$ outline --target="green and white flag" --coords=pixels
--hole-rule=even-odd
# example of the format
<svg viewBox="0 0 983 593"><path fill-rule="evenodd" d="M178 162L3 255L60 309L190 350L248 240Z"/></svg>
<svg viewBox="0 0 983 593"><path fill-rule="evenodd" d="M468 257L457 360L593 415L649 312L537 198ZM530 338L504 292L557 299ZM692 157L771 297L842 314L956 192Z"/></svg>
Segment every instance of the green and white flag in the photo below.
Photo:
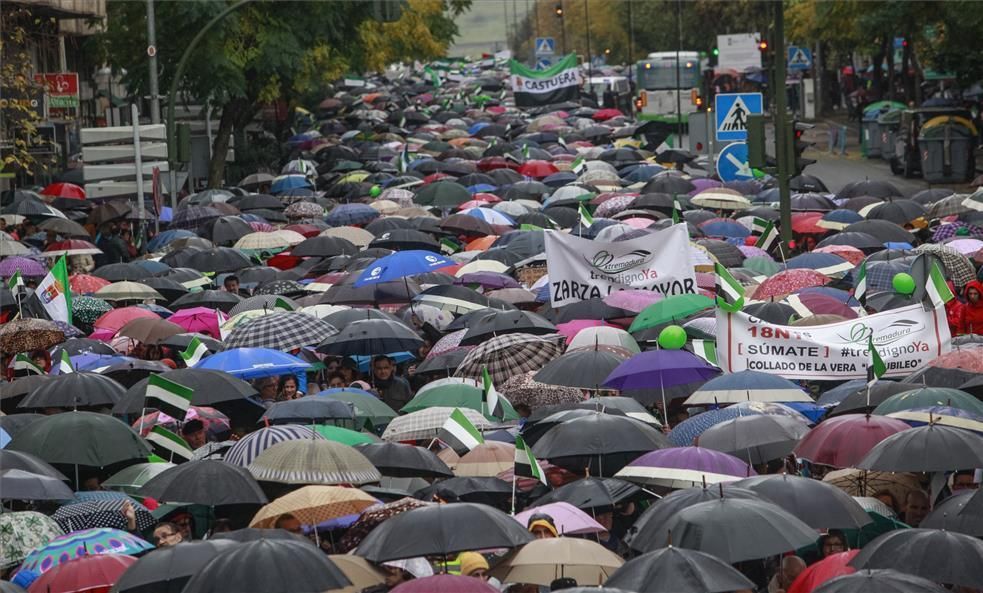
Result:
<svg viewBox="0 0 983 593"><path fill-rule="evenodd" d="M185 419L187 411L191 406L194 390L184 385L174 382L159 375L151 374L148 379L145 395L145 401L144 406L148 408L154 408L167 415L181 422Z"/></svg>
<svg viewBox="0 0 983 593"><path fill-rule="evenodd" d="M72 324L72 301L66 256L62 255L41 282L35 292L45 310L50 318L55 321L62 321L70 325Z"/></svg>
<svg viewBox="0 0 983 593"><path fill-rule="evenodd" d="M356 88L358 88L366 86L366 83L364 79L359 77L353 76L346 76L343 81L345 86Z"/></svg>
<svg viewBox="0 0 983 593"><path fill-rule="evenodd" d="M874 346L872 336L868 336L868 348L870 352L871 361L868 367L868 387L872 386L879 379L885 374L887 367Z"/></svg>
<svg viewBox="0 0 983 593"><path fill-rule="evenodd" d="M679 224L682 220L682 210L679 199L677 194L673 194L673 209L672 214L673 224Z"/></svg>
<svg viewBox="0 0 983 593"><path fill-rule="evenodd" d="M186 349L180 353L181 358L184 360L186 367L191 368L197 365L204 356L209 352L206 346L195 336L189 343Z"/></svg>
<svg viewBox="0 0 983 593"><path fill-rule="evenodd" d="M455 408L439 431L438 438L453 449L459 456L465 454L480 444L485 442L480 432L468 419L460 409Z"/></svg>
<svg viewBox="0 0 983 593"><path fill-rule="evenodd" d="M527 446L521 436L517 435L515 445L514 475L535 478L545 485L548 485L545 474L534 455L530 447Z"/></svg>
<svg viewBox="0 0 983 593"><path fill-rule="evenodd" d="M290 305L287 301L282 298L278 297L274 302L273 309L277 310L290 311L294 311L294 307Z"/></svg>
<svg viewBox="0 0 983 593"><path fill-rule="evenodd" d="M558 136L557 143L565 149L569 148L565 140L562 136Z"/></svg>
<svg viewBox="0 0 983 593"><path fill-rule="evenodd" d="M529 160L530 156L530 149L528 144L525 144L522 146L521 153L524 160Z"/></svg>
<svg viewBox="0 0 983 593"><path fill-rule="evenodd" d="M716 343L714 340L709 340L695 339L691 341L693 353L697 356L716 366L717 366Z"/></svg>
<svg viewBox="0 0 983 593"><path fill-rule="evenodd" d="M461 250L461 246L457 242L449 238L445 237L440 239L441 252L448 255L453 255Z"/></svg>
<svg viewBox="0 0 983 593"><path fill-rule="evenodd" d="M439 74L428 66L423 69L425 74L430 77L432 84L435 88L439 88L443 85Z"/></svg>
<svg viewBox="0 0 983 593"><path fill-rule="evenodd" d="M159 426L154 426L145 439L151 443L152 447L157 455L166 460L173 460L174 456L189 460L193 460L193 452L187 442L177 434Z"/></svg>
<svg viewBox="0 0 983 593"><path fill-rule="evenodd" d="M25 285L21 274L19 270L16 270L12 276L8 279L7 286L10 291L16 295Z"/></svg>
<svg viewBox="0 0 983 593"><path fill-rule="evenodd" d="M718 306L725 311L733 313L739 311L743 308L745 300L744 290L742 286L731 274L727 269L718 262L715 263L716 283L716 301Z"/></svg>
<svg viewBox="0 0 983 593"><path fill-rule="evenodd" d="M501 397L495 388L486 366L482 370L483 390L483 397L488 415L497 418L504 418L505 412Z"/></svg>
<svg viewBox="0 0 983 593"><path fill-rule="evenodd" d="M68 352L65 350L61 350L61 357L58 363L59 374L63 374L74 373L75 369L69 356Z"/></svg>
<svg viewBox="0 0 983 593"><path fill-rule="evenodd" d="M575 174L579 175L584 168L586 168L586 164L584 156L580 155L571 164L571 171Z"/></svg>
<svg viewBox="0 0 983 593"><path fill-rule="evenodd" d="M583 203L579 203L579 214L580 222L581 226L586 227L593 225L593 218Z"/></svg>
<svg viewBox="0 0 983 593"><path fill-rule="evenodd" d="M756 228L760 221L764 227L756 243L756 246L766 251L770 250L774 243L778 239L779 234L773 222L757 218L755 218L754 224Z"/></svg>
<svg viewBox="0 0 983 593"><path fill-rule="evenodd" d="M398 172L402 174L406 173L412 160L409 153L408 148L408 144L404 144L403 150L401 151L397 165Z"/></svg>
<svg viewBox="0 0 983 593"><path fill-rule="evenodd" d="M866 262L863 262L858 268L855 278L854 287L854 298L862 304L864 304L867 290L866 277Z"/></svg>
<svg viewBox="0 0 983 593"><path fill-rule="evenodd" d="M933 262L930 271L926 287L926 291L931 301L933 308L938 308L954 298L954 295L950 289L940 268L937 262Z"/></svg>
<svg viewBox="0 0 983 593"><path fill-rule="evenodd" d="M34 363L34 361L26 354L21 353L16 355L13 367L14 371L25 371L36 374L41 375L45 374L43 369Z"/></svg>
<svg viewBox="0 0 983 593"><path fill-rule="evenodd" d="M572 53L563 57L549 69L540 71L531 69L523 64L514 60L510 61L510 76L516 107L537 107L578 100L582 79L576 55Z"/></svg>

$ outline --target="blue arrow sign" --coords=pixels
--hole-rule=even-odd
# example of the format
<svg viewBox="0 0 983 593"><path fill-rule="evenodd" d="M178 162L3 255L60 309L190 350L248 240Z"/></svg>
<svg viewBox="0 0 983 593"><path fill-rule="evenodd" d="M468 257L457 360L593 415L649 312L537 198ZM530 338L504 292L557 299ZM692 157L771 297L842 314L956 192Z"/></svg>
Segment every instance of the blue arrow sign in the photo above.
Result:
<svg viewBox="0 0 983 593"><path fill-rule="evenodd" d="M733 94L719 94L715 95L716 139L723 141L744 141L747 137L747 116L751 114L759 114L763 112L763 102L761 93L735 93Z"/></svg>
<svg viewBox="0 0 983 593"><path fill-rule="evenodd" d="M551 37L535 38L535 53L537 56L542 55L555 55L555 39Z"/></svg>
<svg viewBox="0 0 983 593"><path fill-rule="evenodd" d="M800 70L798 71L808 70L812 65L812 58L811 49L804 47L788 46L788 55L787 66L789 70Z"/></svg>
<svg viewBox="0 0 983 593"><path fill-rule="evenodd" d="M537 56L536 61L535 68L538 70L545 70L549 69L552 65L552 61L550 57Z"/></svg>
<svg viewBox="0 0 983 593"><path fill-rule="evenodd" d="M754 178L754 173L748 163L748 153L747 144L743 142L735 142L724 147L719 154L716 163L716 170L720 179L725 182L732 181L750 180Z"/></svg>

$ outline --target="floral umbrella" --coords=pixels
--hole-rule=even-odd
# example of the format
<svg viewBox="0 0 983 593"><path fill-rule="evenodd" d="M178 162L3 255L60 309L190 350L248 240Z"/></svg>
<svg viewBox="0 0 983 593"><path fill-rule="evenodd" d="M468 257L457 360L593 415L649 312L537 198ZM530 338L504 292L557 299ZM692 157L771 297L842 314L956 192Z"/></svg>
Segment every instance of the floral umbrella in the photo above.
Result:
<svg viewBox="0 0 983 593"><path fill-rule="evenodd" d="M17 512L0 514L0 569L8 568L19 563L31 553L34 549L43 547L56 538L65 534L57 523L49 517L40 513L31 511Z"/></svg>
<svg viewBox="0 0 983 593"><path fill-rule="evenodd" d="M77 324L84 329L91 329L96 320L106 313L113 309L112 305L103 299L87 296L75 296L72 300L72 312L73 322Z"/></svg>
<svg viewBox="0 0 983 593"><path fill-rule="evenodd" d="M338 547L338 552L346 552L356 548L367 535L379 525L388 519L413 509L434 504L410 498L404 498L397 501L372 507L366 510L350 528L339 542Z"/></svg>
<svg viewBox="0 0 983 593"><path fill-rule="evenodd" d="M756 300L779 298L805 288L825 285L831 281L829 277L813 270L805 269L794 269L778 273L762 282L754 292L753 297Z"/></svg>

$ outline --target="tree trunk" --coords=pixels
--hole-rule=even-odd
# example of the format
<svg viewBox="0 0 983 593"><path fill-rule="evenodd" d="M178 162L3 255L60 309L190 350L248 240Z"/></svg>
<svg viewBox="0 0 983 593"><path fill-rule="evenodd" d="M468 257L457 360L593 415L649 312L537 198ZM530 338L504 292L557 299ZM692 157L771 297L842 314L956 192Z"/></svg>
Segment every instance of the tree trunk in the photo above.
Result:
<svg viewBox="0 0 983 593"><path fill-rule="evenodd" d="M887 48L887 67L888 71L887 76L887 99L892 101L896 100L895 85L895 67L893 38L889 38Z"/></svg>
<svg viewBox="0 0 983 593"><path fill-rule="evenodd" d="M911 74L912 67L912 59L913 43L909 34L905 35L906 42L903 47L902 60L902 79L904 87L904 102L907 104L913 100L915 92L914 89L914 78Z"/></svg>
<svg viewBox="0 0 983 593"><path fill-rule="evenodd" d="M213 142L211 159L209 165L208 188L220 188L223 184L224 178L226 157L230 143L231 134L235 128L235 123L241 115L249 106L246 100L237 98L230 101L223 106L221 119Z"/></svg>
<svg viewBox="0 0 983 593"><path fill-rule="evenodd" d="M870 93L872 96L868 98L872 102L883 98L883 87L882 66L890 41L882 41L879 50L872 58L872 63L873 69L872 73Z"/></svg>

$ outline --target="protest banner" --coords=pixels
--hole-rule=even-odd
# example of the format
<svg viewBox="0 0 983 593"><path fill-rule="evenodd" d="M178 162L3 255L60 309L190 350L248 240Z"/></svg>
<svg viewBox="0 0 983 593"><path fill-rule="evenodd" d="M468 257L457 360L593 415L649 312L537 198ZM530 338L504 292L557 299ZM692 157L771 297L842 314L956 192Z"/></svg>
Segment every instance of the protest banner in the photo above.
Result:
<svg viewBox="0 0 983 593"><path fill-rule="evenodd" d="M886 367L885 377L903 377L911 374L951 349L951 339L943 308L926 309L921 303L876 314L826 325L810 326L787 326L770 323L742 312L730 313L717 309L717 359L724 372L755 370L793 379L830 380L867 379L867 368L872 358L868 348L871 339Z"/></svg>

